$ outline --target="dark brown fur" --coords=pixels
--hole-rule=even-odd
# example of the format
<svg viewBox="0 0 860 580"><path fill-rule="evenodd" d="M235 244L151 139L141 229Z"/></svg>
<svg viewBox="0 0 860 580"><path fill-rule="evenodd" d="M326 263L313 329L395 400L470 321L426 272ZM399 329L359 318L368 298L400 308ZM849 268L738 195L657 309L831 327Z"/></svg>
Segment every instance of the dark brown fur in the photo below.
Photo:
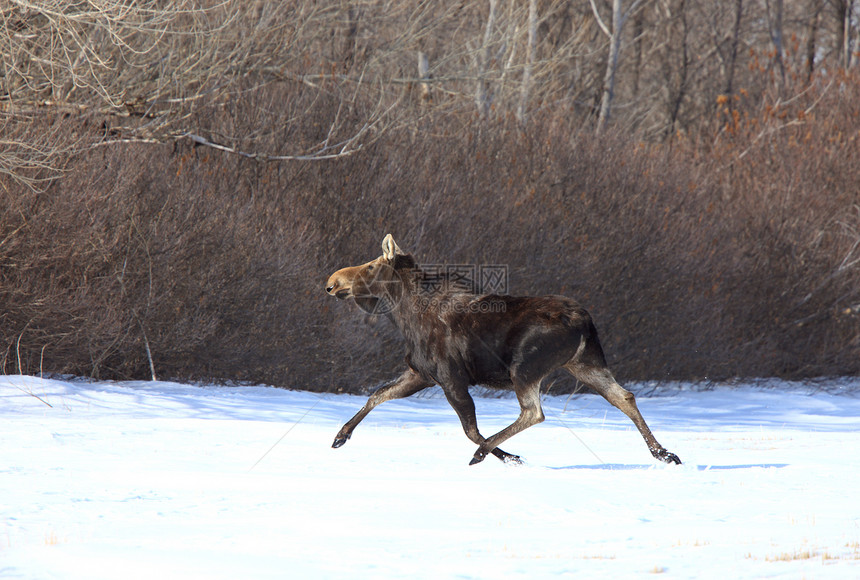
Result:
<svg viewBox="0 0 860 580"><path fill-rule="evenodd" d="M453 288L426 287L422 282L422 273L412 256L401 252L389 234L383 242L383 256L360 266L341 269L329 277L326 292L342 299L353 298L363 309L387 315L406 340L408 369L396 380L378 389L356 415L341 428L332 445L339 448L348 440L358 423L377 405L387 400L405 397L438 383L457 413L467 436L479 446L472 459L472 464L482 461L489 452L505 461L519 462L519 458L497 448L501 443L526 428L544 420L539 395L541 381L554 370L563 367L626 414L638 428L654 457L668 463L680 463L679 457L660 446L639 412L632 394L618 385L608 368L593 321L587 311L574 300L562 296L520 297L497 295L476 295ZM521 408L520 416L511 425L486 439L478 431L474 402L468 390L472 384L514 390Z"/></svg>

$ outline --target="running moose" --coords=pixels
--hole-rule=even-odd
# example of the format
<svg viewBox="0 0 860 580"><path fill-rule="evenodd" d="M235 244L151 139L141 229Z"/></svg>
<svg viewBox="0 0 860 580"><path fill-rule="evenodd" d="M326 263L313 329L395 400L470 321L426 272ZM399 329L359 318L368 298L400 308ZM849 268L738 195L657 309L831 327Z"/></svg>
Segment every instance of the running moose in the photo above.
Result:
<svg viewBox="0 0 860 580"><path fill-rule="evenodd" d="M539 391L542 379L561 366L627 415L640 431L652 455L663 462L681 464L680 459L657 442L639 411L633 395L618 384L608 368L596 329L588 312L574 300L560 296L526 297L474 294L447 284L440 290L439 284L428 285L414 258L401 251L389 233L382 242L383 255L365 264L338 270L327 281L326 292L340 299L353 298L364 310L386 315L397 327L406 341L408 369L397 379L375 391L361 410L340 429L331 447L338 448L345 444L355 428L374 407L388 400L407 397L437 383L456 412L469 439L479 446L469 464L481 462L489 453L506 462L521 462L519 457L501 450L498 446L519 432L544 420ZM514 390L521 409L519 417L509 426L485 439L478 430L474 402L468 390L472 384Z"/></svg>

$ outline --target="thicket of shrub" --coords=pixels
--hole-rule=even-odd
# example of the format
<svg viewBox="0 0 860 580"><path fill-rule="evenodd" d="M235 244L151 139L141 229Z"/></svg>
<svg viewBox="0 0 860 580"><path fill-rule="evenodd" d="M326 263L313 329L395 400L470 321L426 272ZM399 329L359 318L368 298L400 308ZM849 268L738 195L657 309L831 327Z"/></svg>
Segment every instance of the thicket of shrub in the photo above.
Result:
<svg viewBox="0 0 860 580"><path fill-rule="evenodd" d="M250 381L321 391L359 391L395 375L402 366L403 349L392 327L324 294L323 285L331 271L378 256L381 238L389 232L422 263L507 264L513 294L563 293L578 298L595 316L610 363L620 379L694 379L760 376L804 377L860 373L860 81L845 76L829 87L807 91L788 105L776 104L741 116L725 102L711 136L645 145L626 135L584 133L563 106L533 114L526 131L512 119L482 120L470 114L428 113L399 129L389 129L355 155L329 161L265 163L182 141L171 144L129 144L94 148L69 160L63 176L41 192L6 178L0 191L0 367L4 373L60 372L109 378L149 378L153 368L159 378ZM362 127L362 101L344 109L340 99L288 81L251 91L243 99L200 106L195 121L215 135L246 135L256 151L307 150L326 140L334 119L346 134ZM46 120L41 130L67 131L71 137L103 129L60 117ZM298 110L312 122L288 123Z"/></svg>

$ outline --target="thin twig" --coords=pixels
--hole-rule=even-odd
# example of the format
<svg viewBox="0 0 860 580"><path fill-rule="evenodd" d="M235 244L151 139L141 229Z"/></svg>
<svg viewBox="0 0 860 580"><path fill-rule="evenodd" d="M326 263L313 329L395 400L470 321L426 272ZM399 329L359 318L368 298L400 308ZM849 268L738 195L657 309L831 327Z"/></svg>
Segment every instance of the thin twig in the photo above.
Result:
<svg viewBox="0 0 860 580"><path fill-rule="evenodd" d="M30 390L26 390L21 387L16 385L16 388L26 394L35 398L44 404L53 409L53 405L52 405L34 393Z"/></svg>

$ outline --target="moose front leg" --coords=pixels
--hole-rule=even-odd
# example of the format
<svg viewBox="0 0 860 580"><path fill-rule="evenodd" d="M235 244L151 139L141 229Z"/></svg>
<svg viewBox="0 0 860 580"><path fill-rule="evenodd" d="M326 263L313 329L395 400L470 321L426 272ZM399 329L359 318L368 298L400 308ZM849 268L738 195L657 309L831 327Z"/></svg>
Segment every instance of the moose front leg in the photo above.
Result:
<svg viewBox="0 0 860 580"><path fill-rule="evenodd" d="M377 389L370 397L362 409L343 426L335 437L332 448L338 448L344 445L350 438L354 429L366 416L373 408L382 403L389 400L408 397L434 384L423 379L411 369L406 371L396 380Z"/></svg>
<svg viewBox="0 0 860 580"><path fill-rule="evenodd" d="M487 441L480 433L477 426L476 410L473 399L468 391L468 387L462 386L460 387L443 389L447 399L457 414L460 420L465 433L470 440L479 445L484 445ZM494 446L489 452L502 461L506 463L522 464L523 462L520 457L504 451Z"/></svg>

